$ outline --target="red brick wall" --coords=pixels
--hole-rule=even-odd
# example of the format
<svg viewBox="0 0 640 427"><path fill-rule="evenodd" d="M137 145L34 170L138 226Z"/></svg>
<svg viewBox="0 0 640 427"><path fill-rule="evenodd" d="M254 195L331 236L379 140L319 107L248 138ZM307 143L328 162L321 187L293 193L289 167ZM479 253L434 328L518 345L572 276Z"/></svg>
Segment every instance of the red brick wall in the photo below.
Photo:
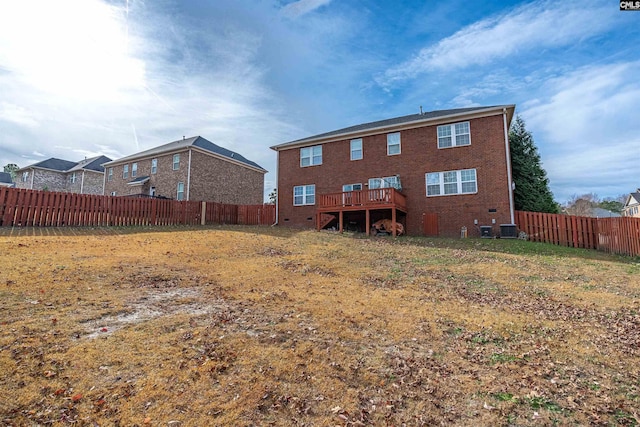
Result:
<svg viewBox="0 0 640 427"><path fill-rule="evenodd" d="M444 149L437 149L437 125L427 126L401 131L401 155L387 156L387 132L363 138L363 160L350 161L350 139L323 144L323 165L300 168L300 148L279 151L279 225L315 227L315 206L293 207L293 187L299 185L316 184L316 194L342 192L342 185L357 183L367 184L370 178L400 175L404 193L407 197L407 208L406 227L408 234L422 235L422 213L437 213L439 217L440 236L459 236L461 227L466 226L470 236L480 235L479 225L494 225L493 232L498 233L500 224L510 223L509 196L504 137L503 115L470 119L471 145ZM438 172L476 168L478 194L426 197L425 173ZM495 209L496 213L490 213L489 209ZM477 218L478 226L473 223Z"/></svg>

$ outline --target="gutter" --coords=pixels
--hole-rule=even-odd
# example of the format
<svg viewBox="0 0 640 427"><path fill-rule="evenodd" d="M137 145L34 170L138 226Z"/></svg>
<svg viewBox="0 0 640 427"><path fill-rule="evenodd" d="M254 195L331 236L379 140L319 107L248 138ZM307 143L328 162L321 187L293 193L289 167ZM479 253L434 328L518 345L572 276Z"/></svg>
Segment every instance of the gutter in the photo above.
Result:
<svg viewBox="0 0 640 427"><path fill-rule="evenodd" d="M513 186L511 165L510 150L509 140L508 136L507 119L507 109L503 107L504 136L505 134L505 146L507 169L508 184L508 188L510 211L510 218L511 224L515 223L514 211L514 207Z"/></svg>

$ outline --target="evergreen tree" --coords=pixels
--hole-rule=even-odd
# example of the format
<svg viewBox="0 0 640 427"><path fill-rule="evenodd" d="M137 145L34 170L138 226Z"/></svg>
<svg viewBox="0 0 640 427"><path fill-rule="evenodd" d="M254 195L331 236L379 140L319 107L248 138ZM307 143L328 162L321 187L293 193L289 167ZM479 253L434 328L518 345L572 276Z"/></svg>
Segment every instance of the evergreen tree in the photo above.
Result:
<svg viewBox="0 0 640 427"><path fill-rule="evenodd" d="M531 133L526 130L524 120L518 115L511 126L509 134L513 180L515 184L514 199L515 209L521 211L559 213L559 205L553 200L553 195L549 188L549 181L544 170L541 165L541 159Z"/></svg>

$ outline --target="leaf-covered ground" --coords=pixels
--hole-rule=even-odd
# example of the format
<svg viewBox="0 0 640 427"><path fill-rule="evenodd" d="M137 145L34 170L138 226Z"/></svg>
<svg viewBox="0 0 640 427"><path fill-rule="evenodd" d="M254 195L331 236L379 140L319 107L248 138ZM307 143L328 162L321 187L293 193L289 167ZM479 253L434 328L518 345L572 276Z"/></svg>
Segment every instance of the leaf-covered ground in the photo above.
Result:
<svg viewBox="0 0 640 427"><path fill-rule="evenodd" d="M166 426L288 426L576 425L631 426L640 424L640 265L637 260L513 240L454 240L407 238L373 238L277 228L214 227L202 229L65 229L0 230L0 424L10 426L35 425Z"/></svg>

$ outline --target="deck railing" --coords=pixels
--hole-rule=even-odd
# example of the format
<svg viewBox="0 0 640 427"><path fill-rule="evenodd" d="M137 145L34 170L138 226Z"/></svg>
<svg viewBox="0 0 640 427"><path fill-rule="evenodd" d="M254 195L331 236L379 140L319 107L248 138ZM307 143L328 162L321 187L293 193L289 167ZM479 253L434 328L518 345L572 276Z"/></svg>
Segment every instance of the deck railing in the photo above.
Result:
<svg viewBox="0 0 640 427"><path fill-rule="evenodd" d="M382 188L380 189L374 189L323 194L318 196L318 209L322 209L361 208L372 208L388 206L402 209L406 209L406 196L394 188Z"/></svg>

